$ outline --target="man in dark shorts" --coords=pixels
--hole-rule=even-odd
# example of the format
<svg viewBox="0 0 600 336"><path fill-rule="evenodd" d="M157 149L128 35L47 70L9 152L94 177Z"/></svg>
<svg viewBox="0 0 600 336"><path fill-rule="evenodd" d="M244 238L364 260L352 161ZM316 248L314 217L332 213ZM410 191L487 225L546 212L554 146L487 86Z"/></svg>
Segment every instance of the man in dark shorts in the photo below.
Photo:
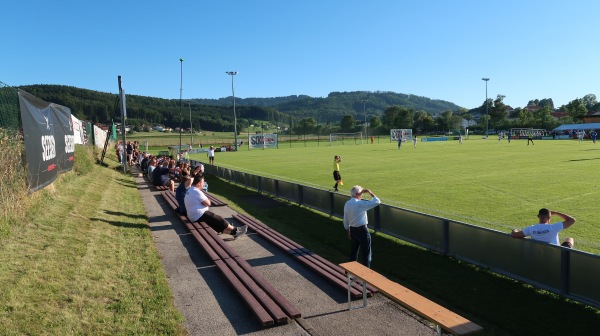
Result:
<svg viewBox="0 0 600 336"><path fill-rule="evenodd" d="M204 178L202 174L199 174L194 177L191 187L187 190L184 200L187 215L190 220L194 222L204 222L218 233L231 234L234 238L234 239L246 233L248 228L247 225L239 227L235 227L220 216L209 210L211 203L202 190L204 186Z"/></svg>
<svg viewBox="0 0 600 336"><path fill-rule="evenodd" d="M334 186L334 191L338 192L338 185L343 185L343 184L340 172L339 164L342 160L341 156L336 155L335 157L334 155L333 172L333 177L336 182Z"/></svg>

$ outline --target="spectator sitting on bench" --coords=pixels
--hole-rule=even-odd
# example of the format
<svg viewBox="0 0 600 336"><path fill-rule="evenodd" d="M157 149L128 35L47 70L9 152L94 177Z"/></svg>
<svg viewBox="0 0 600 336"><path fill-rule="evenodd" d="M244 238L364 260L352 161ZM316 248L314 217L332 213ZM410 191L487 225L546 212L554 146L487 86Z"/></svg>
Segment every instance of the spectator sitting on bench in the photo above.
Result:
<svg viewBox="0 0 600 336"><path fill-rule="evenodd" d="M576 222L575 218L563 213L542 208L540 209L538 214L539 224L535 224L527 227L522 230L514 229L511 233L512 238L524 238L530 235L532 239L555 245L560 245L559 240L558 233L564 229L568 228ZM565 239L561 246L572 248L574 244L574 239L569 237ZM549 224L550 219L552 215L556 215L564 220L563 221Z"/></svg>
<svg viewBox="0 0 600 336"><path fill-rule="evenodd" d="M181 215L187 215L184 199L188 188L192 185L192 180L188 171L184 169L181 173L180 178L180 182L179 186L175 189L175 196L179 206L178 210Z"/></svg>
<svg viewBox="0 0 600 336"><path fill-rule="evenodd" d="M203 164L199 163L194 169L191 174L191 176L192 178L199 174L205 175L204 174L204 168ZM208 192L208 184L205 179L203 189L202 189L205 193ZM189 189L189 186L188 187Z"/></svg>
<svg viewBox="0 0 600 336"><path fill-rule="evenodd" d="M148 166L149 162L149 158L148 154L144 152L140 163L140 168L142 171L143 175L147 175Z"/></svg>
<svg viewBox="0 0 600 336"><path fill-rule="evenodd" d="M223 233L232 235L234 239L246 233L248 228L247 225L239 227L235 227L220 216L209 210L211 202L203 192L202 190L204 186L204 178L202 174L198 174L193 178L192 186L188 189L184 199L187 215L190 221L195 222L204 222L218 233Z"/></svg>
<svg viewBox="0 0 600 336"><path fill-rule="evenodd" d="M147 170L147 175L152 181L153 173L154 170L157 166L157 161L156 157L152 156L149 160Z"/></svg>
<svg viewBox="0 0 600 336"><path fill-rule="evenodd" d="M162 164L154 169L152 175L152 179L153 185L158 186L167 186L170 191L174 192L174 182L170 178L168 164L169 166L169 160L163 160Z"/></svg>

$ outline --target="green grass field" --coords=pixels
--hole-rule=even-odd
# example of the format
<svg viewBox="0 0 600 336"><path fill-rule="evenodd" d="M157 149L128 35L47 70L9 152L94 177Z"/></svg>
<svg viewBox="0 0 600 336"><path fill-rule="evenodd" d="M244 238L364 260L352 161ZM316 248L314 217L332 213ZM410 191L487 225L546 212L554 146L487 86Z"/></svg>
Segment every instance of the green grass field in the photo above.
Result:
<svg viewBox="0 0 600 336"><path fill-rule="evenodd" d="M49 186L29 196L29 207L18 208L25 213L21 220L12 224L11 233L0 242L0 335L186 335L182 315L174 306L172 294L148 225L148 218L133 177L124 175L119 171L114 154L109 155L108 167L96 165L91 147L77 146L74 172L62 174Z"/></svg>
<svg viewBox="0 0 600 336"><path fill-rule="evenodd" d="M344 182L341 192L347 193L351 186L358 184L373 190L385 203L505 232L537 222L537 209L544 207L565 212L575 217L578 222L561 236L574 236L577 249L600 254L600 230L596 222L596 205L600 190L596 177L600 156L600 146L588 141L581 143L569 140L536 140L535 145L527 145L526 140L498 143L497 139L485 140L473 137L460 146L457 141L437 142L419 142L416 149L409 142L398 151L396 144L383 140L374 144L337 144L330 146L327 142L283 144L279 149L254 149L240 148L239 152L217 153L215 163L221 166L331 190L333 186L332 165L334 155L342 155L341 172ZM195 159L206 162L206 156L197 155Z"/></svg>

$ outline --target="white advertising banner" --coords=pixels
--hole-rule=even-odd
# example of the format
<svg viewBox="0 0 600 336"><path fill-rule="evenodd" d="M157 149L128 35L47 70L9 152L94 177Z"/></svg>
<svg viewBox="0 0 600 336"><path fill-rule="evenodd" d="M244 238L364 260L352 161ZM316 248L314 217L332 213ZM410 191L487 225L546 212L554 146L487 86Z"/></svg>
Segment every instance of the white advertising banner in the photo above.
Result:
<svg viewBox="0 0 600 336"><path fill-rule="evenodd" d="M269 134L263 133L265 134L257 134L249 135L248 143L250 149L257 148L278 148L278 134Z"/></svg>
<svg viewBox="0 0 600 336"><path fill-rule="evenodd" d="M74 143L77 144L85 144L85 135L84 137L85 132L83 124L80 120L72 115L71 116L73 126L74 138Z"/></svg>
<svg viewBox="0 0 600 336"><path fill-rule="evenodd" d="M106 143L107 132L94 125L93 127L94 131L94 145L99 148L103 149L104 147L105 141Z"/></svg>

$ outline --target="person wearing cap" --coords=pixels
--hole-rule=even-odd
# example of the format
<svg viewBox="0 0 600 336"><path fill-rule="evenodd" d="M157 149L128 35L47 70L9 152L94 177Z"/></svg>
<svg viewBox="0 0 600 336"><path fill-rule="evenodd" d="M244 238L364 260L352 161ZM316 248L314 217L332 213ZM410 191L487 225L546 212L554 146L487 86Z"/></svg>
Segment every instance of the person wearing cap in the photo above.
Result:
<svg viewBox="0 0 600 336"><path fill-rule="evenodd" d="M213 213L210 209L211 202L202 190L204 186L204 176L201 174L197 174L193 179L192 185L187 190L184 200L187 216L191 222L203 222L205 223L218 233L230 234L235 238L239 237L247 232L248 226L235 227L223 218L217 214Z"/></svg>
<svg viewBox="0 0 600 336"><path fill-rule="evenodd" d="M367 227L368 223L367 211L378 206L381 202L372 191L363 188L357 185L351 188L351 198L345 204L344 209L343 224L346 231L351 242L350 261L358 261L359 248L362 256L361 263L365 266L370 268L372 256L371 251L371 238ZM362 200L362 194L367 193L371 196L371 200Z"/></svg>
<svg viewBox="0 0 600 336"><path fill-rule="evenodd" d="M524 238L528 236L535 240L544 242L555 245L559 245L560 241L558 235L560 231L568 228L576 222L575 218L563 213L543 208L539 210L538 215L539 223L527 227L522 230L513 229L510 235L514 238ZM561 246L572 248L574 244L574 239L569 237L565 239ZM550 220L553 214L563 219L561 220L563 221L550 224Z"/></svg>

